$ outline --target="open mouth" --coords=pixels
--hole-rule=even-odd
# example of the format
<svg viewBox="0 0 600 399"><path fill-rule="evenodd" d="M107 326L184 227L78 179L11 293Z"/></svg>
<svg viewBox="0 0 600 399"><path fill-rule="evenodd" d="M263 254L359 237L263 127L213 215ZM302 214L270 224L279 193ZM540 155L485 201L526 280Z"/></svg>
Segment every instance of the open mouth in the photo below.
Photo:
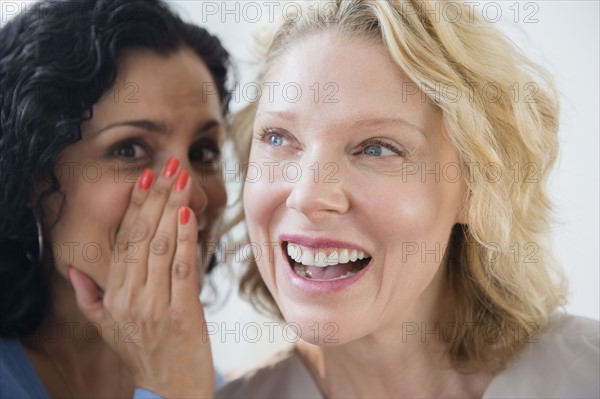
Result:
<svg viewBox="0 0 600 399"><path fill-rule="evenodd" d="M371 262L372 256L359 249L329 247L325 248L315 248L307 247L294 243L283 241L283 247L284 251L295 274L306 279L316 281L330 281L346 279L352 276L365 268Z"/></svg>

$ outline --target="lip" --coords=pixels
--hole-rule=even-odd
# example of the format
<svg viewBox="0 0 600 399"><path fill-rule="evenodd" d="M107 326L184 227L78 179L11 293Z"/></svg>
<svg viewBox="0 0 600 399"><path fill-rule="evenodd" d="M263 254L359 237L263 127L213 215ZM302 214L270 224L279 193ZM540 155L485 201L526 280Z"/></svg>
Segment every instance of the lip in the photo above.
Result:
<svg viewBox="0 0 600 399"><path fill-rule="evenodd" d="M347 289L359 281L371 267L371 262L355 274L347 278L339 280L323 281L319 281L307 279L296 274L293 270L288 258L284 244L280 245L281 249L281 254L287 266L285 271L290 282L293 287L304 292L312 294L322 294L320 295L335 293ZM334 247L356 249L369 253L361 247L354 244L337 240L320 238L312 238L304 236L294 235L283 235L279 236L281 244L285 241L294 243L311 248L321 248Z"/></svg>
<svg viewBox="0 0 600 399"><path fill-rule="evenodd" d="M284 234L279 237L280 242L286 241L301 245L307 247L316 249L337 248L358 249L368 254L372 253L360 246L352 243L326 238L314 238L305 236L297 235L290 235Z"/></svg>

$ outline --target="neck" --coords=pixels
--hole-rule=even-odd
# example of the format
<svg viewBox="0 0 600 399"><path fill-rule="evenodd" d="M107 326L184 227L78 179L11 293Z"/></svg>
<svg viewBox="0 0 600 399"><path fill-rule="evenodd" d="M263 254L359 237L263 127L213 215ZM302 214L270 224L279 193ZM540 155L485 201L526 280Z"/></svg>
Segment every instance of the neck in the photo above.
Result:
<svg viewBox="0 0 600 399"><path fill-rule="evenodd" d="M480 368L476 372L462 373L454 368L448 352L448 336L455 332L447 327L456 325L445 318L451 313L447 311L452 306L447 299L449 295L444 289L438 289L435 295L423 296L413 310L394 320L392 324L380 328L371 334L350 342L338 346L328 347L317 346L301 341L296 345L298 352L326 398L349 397L359 398L382 397L482 397L494 374Z"/></svg>
<svg viewBox="0 0 600 399"><path fill-rule="evenodd" d="M485 372L463 374L453 368L445 346L442 342L437 343L423 342L416 343L402 342L402 331L396 330L394 335L383 335L371 336L343 345L332 347L317 347L301 340L297 346L298 351L326 398L349 397L362 398L379 397L481 397L493 375Z"/></svg>
<svg viewBox="0 0 600 399"><path fill-rule="evenodd" d="M77 306L74 290L65 277L54 271L49 277L51 294L50 305L40 327L31 335L24 340L27 345L40 349L47 348L55 349L68 357L79 357L91 351L104 350L108 349L102 339L100 329L93 323L89 322L79 310Z"/></svg>
<svg viewBox="0 0 600 399"><path fill-rule="evenodd" d="M106 396L106 389L112 389L112 396L126 396L131 394L133 387L130 375L119 358L102 339L102 334L119 333L89 322L78 309L74 290L66 278L55 271L50 277L51 304L42 323L34 333L22 340L38 375L49 392L60 396L61 392L57 392L57 388L75 396L99 393L95 396ZM66 383L62 384L55 382L64 378ZM123 389L129 393L123 394Z"/></svg>

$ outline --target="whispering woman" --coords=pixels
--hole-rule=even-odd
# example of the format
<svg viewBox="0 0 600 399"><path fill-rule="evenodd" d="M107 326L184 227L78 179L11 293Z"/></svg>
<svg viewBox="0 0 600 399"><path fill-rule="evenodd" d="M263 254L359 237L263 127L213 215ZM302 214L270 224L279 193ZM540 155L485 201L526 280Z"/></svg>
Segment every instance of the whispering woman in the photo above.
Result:
<svg viewBox="0 0 600 399"><path fill-rule="evenodd" d="M216 171L224 136L229 97L225 89L230 57L217 39L202 28L182 22L162 1L82 0L73 1L42 1L2 27L0 51L0 154L2 185L0 200L1 355L0 360L1 398L131 398L136 387L176 396L186 392L212 392L215 383L211 366L183 369L163 367L177 362L181 352L145 346L147 333L132 321L116 324L90 323L78 308L68 275L73 267L90 277L89 286L108 293L107 280L116 281L125 269L177 270L177 274L137 280L148 289L135 297L154 318L174 320L172 325L151 330L166 341L173 335L200 364L211 363L210 349L202 342L200 334L185 334L176 315L193 311L193 325L202 328L202 307L198 300L199 284L208 259L198 257L197 247L217 239L214 234L226 201L224 183ZM134 368L145 359L126 354L135 347L142 348L162 364L158 375ZM135 242L119 245L131 231ZM176 384L176 390L164 390L165 381ZM125 351L113 351L119 344ZM167 298L162 303L153 298Z"/></svg>

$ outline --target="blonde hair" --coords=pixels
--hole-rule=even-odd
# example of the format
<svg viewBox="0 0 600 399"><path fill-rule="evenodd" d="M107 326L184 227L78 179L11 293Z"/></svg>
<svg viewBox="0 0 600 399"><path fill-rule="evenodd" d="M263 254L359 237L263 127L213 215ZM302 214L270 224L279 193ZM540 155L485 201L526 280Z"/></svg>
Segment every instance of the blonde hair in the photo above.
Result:
<svg viewBox="0 0 600 399"><path fill-rule="evenodd" d="M546 324L549 313L565 302L566 283L544 242L550 223L551 204L546 191L547 178L557 156L558 146L558 95L547 72L527 58L518 48L495 28L463 4L451 3L454 10L462 10L459 18L440 18L430 11L450 3L430 1L383 1L340 0L327 2L316 8L314 2L300 3L278 23L262 43L260 78L264 77L270 63L299 38L332 30L358 38L375 39L382 44L400 70L426 94L428 99L442 110L444 126L464 165L480 165L464 169L464 179L468 188L467 225L455 225L446 253L449 284L453 292L454 312L452 319L458 323L472 323L480 328L461 328L449 344L449 354L456 365L476 362L503 366L506 360ZM254 263L250 263L240 285L241 292L259 309L279 312ZM248 162L252 126L256 103L249 105L237 115L234 134L244 169ZM448 87L458 89L462 96L448 94ZM489 326L497 329L493 339L489 339ZM490 87L494 89L494 97L490 98Z"/></svg>

